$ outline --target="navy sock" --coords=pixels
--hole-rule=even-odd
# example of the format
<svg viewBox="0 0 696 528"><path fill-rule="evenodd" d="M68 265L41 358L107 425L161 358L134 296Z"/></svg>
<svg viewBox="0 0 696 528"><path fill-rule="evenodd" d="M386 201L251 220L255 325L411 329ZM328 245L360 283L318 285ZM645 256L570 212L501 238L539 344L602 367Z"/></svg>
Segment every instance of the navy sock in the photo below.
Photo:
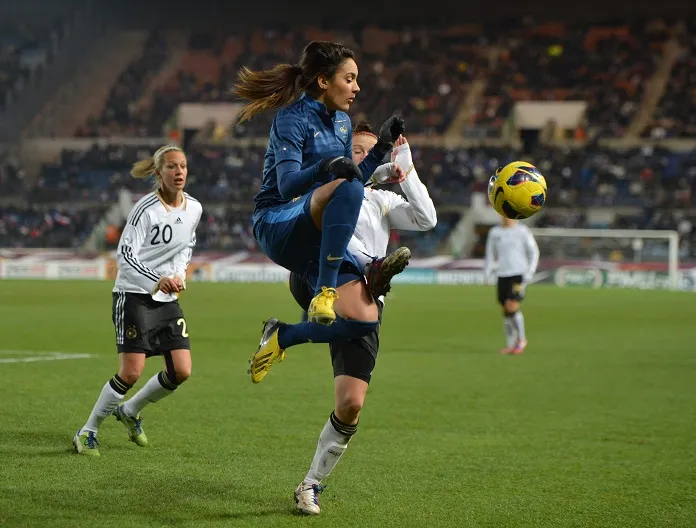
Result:
<svg viewBox="0 0 696 528"><path fill-rule="evenodd" d="M359 215L364 194L364 186L359 180L342 182L334 191L330 200L324 210L322 220L322 230L318 279L315 291L315 295L321 291L322 286L332 288L336 287L339 269L350 240L354 232Z"/></svg>
<svg viewBox="0 0 696 528"><path fill-rule="evenodd" d="M292 346L309 342L316 343L327 343L338 340L344 340L358 338L365 336L376 330L379 325L379 321L373 321L369 322L363 321L347 320L338 316L333 324L328 326L310 322L305 322L294 324L286 324L279 329L278 340L280 348L284 350Z"/></svg>

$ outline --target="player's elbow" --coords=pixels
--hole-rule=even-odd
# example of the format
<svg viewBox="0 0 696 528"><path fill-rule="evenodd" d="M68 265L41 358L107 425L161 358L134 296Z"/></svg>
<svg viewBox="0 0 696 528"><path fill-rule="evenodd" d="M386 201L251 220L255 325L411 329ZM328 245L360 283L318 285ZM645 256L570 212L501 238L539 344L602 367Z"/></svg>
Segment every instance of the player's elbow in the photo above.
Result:
<svg viewBox="0 0 696 528"><path fill-rule="evenodd" d="M301 191L298 187L294 182L294 178L290 177L284 177L278 179L278 189L280 194L283 199L290 200L303 193Z"/></svg>
<svg viewBox="0 0 696 528"><path fill-rule="evenodd" d="M288 199L286 200L292 199L295 195L293 194L293 190L292 186L287 184L282 181L280 181L278 185L278 189L280 194L283 199Z"/></svg>
<svg viewBox="0 0 696 528"><path fill-rule="evenodd" d="M115 259L117 268L120 271L127 273L134 268L137 264L135 261L132 248L127 245L120 245L117 250Z"/></svg>
<svg viewBox="0 0 696 528"><path fill-rule="evenodd" d="M126 260L121 248L120 246L117 250L115 261L116 261L116 265L118 269L122 269L125 265L126 264Z"/></svg>
<svg viewBox="0 0 696 528"><path fill-rule="evenodd" d="M432 215L425 216L419 221L419 225L423 231L427 231L431 230L435 228L437 224L437 217L434 211Z"/></svg>

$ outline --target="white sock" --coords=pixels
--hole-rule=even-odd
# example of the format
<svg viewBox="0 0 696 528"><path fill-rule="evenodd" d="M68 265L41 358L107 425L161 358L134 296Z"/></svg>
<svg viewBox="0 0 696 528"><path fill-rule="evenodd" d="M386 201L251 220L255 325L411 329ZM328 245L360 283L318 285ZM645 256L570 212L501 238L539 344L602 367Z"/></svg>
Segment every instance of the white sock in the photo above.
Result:
<svg viewBox="0 0 696 528"><path fill-rule="evenodd" d="M517 341L517 337L515 325L511 317L504 316L504 332L506 339L506 343L508 348L514 347Z"/></svg>
<svg viewBox="0 0 696 528"><path fill-rule="evenodd" d="M121 394L113 389L109 380L104 386L97 401L94 406L87 422L80 430L80 432L89 431L97 433L100 425L109 416L110 416L124 397L124 394Z"/></svg>
<svg viewBox="0 0 696 528"><path fill-rule="evenodd" d="M304 480L311 483L319 483L324 479L328 477L336 465L347 448L349 442L358 426L356 425L352 426L344 424L337 419L333 412L330 418L325 425L320 435L315 455L310 468ZM342 432L338 432L337 428L342 430Z"/></svg>
<svg viewBox="0 0 696 528"><path fill-rule="evenodd" d="M521 311L516 311L513 317L514 323L516 328L519 342L520 341L526 340L525 328L523 315Z"/></svg>
<svg viewBox="0 0 696 528"><path fill-rule="evenodd" d="M154 403L173 393L177 385L170 383L164 372L160 372L149 379L144 386L123 405L123 410L127 416L135 417L144 407L150 403Z"/></svg>

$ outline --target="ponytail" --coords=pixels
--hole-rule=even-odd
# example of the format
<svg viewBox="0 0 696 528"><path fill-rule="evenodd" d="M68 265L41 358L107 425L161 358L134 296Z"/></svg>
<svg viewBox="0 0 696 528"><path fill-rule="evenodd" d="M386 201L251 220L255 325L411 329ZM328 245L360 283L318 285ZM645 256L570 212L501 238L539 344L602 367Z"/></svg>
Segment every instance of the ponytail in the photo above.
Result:
<svg viewBox="0 0 696 528"><path fill-rule="evenodd" d="M276 109L290 104L295 98L299 90L298 81L302 75L302 67L286 64L280 64L268 70L253 71L246 67L242 68L238 75L238 79L231 90L232 94L249 101L243 108L239 116L239 123L244 122L259 113L272 109Z"/></svg>
<svg viewBox="0 0 696 528"><path fill-rule="evenodd" d="M138 179L146 179L155 174L156 169L155 165L154 158L150 157L152 158L136 161L138 162L134 163L130 172L131 176Z"/></svg>
<svg viewBox="0 0 696 528"><path fill-rule="evenodd" d="M156 171L161 170L164 160L164 154L171 151L176 151L183 152L182 149L175 145L167 145L158 149L153 156L147 159L140 160L133 164L130 173L133 178L140 179L146 179L155 174L159 185L160 181L160 178Z"/></svg>

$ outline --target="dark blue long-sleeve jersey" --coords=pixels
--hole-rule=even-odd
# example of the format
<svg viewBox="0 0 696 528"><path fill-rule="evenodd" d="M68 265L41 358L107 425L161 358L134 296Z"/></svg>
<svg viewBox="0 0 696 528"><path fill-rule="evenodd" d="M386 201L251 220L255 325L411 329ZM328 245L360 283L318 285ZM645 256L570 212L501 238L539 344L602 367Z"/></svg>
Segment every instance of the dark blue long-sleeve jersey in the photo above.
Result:
<svg viewBox="0 0 696 528"><path fill-rule="evenodd" d="M329 112L324 104L305 94L298 101L278 111L271 128L268 148L265 156L264 175L261 190L254 198L256 211L289 202L295 197L305 194L323 183L316 183L315 178L321 161L327 157L344 156L352 159L352 127L350 119L347 114L341 111ZM367 181L382 161L381 156L372 151L359 166L362 173L363 181Z"/></svg>

